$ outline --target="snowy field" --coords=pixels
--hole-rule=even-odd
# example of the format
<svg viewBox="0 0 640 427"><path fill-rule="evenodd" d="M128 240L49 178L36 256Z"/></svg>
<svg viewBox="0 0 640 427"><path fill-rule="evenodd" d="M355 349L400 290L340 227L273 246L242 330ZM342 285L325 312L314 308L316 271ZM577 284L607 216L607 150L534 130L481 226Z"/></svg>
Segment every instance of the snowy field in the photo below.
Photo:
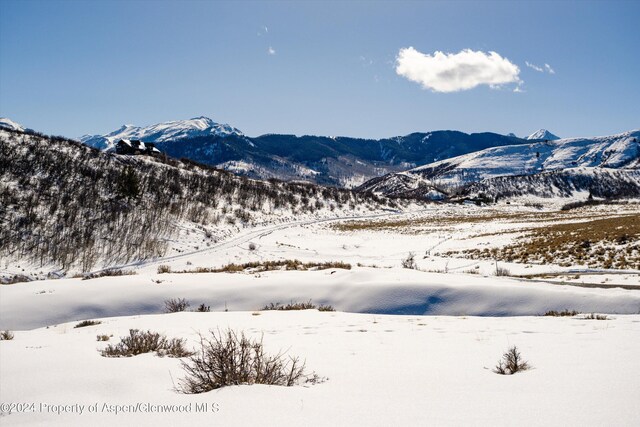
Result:
<svg viewBox="0 0 640 427"><path fill-rule="evenodd" d="M190 423L236 425L638 425L640 391L640 270L593 269L584 265L526 264L464 257L450 253L476 247L501 247L519 240L525 229L611 216L613 208L600 206L563 213L519 205L493 207L433 205L406 213L374 213L346 220L308 219L243 229L210 247L201 247L198 234L189 232L177 239L180 249L161 259L120 266L132 275L33 281L0 286L0 330L12 330L15 338L0 342L0 402L28 405L3 409L0 425L176 425ZM183 338L195 349L199 333L229 327L263 340L267 351L285 351L306 361L307 369L327 378L326 382L288 387L256 385L227 387L195 396L176 392L175 385L184 375L179 359L145 354L129 358L104 358L99 353L107 344L115 344L133 328L160 332L171 338ZM491 371L505 351L515 344L534 369L503 377ZM265 262L295 260L306 263L343 262L352 268L260 271ZM310 301L333 306L337 312L299 311L261 311L266 304ZM211 313L164 313L165 300L184 297L195 310L201 303L211 307ZM196 272L251 262L255 266L236 272ZM582 313L566 317L542 317L546 311L567 309ZM637 214L637 205L615 206L615 215ZM100 320L98 325L74 329L78 322L89 319ZM414 255L415 269L401 267L410 253ZM587 319L589 313L602 313L605 320ZM110 337L108 342L95 341L98 334ZM167 404L173 413L157 412ZM496 275L498 266L509 274Z"/></svg>
<svg viewBox="0 0 640 427"><path fill-rule="evenodd" d="M468 317L380 315L318 312L314 310L298 312L270 312L186 313L108 318L96 326L74 329L71 323L16 333L14 340L1 342L0 363L3 402L36 403L35 412L4 414L0 420L1 425L83 426L90 425L178 425L195 424L220 425L360 425L377 426L400 425L594 425L634 426L640 418L640 372L637 361L640 332L640 315L616 315L607 320L541 317ZM98 351L107 344L96 342L96 334L126 335L129 328L149 329L196 342L197 333L228 326L262 338L268 351L285 351L305 359L307 368L329 379L318 385L285 387L253 385L228 387L198 395L177 394L173 385L184 376L178 360L146 354L124 359L103 358ZM510 376L500 376L491 371L504 351L515 344L534 369ZM125 413L138 403L157 405L172 405L178 413L158 413L142 405L137 413ZM196 412L196 405L205 404L205 412ZM95 413L89 413L89 406L97 404ZM76 411L58 415L57 410Z"/></svg>

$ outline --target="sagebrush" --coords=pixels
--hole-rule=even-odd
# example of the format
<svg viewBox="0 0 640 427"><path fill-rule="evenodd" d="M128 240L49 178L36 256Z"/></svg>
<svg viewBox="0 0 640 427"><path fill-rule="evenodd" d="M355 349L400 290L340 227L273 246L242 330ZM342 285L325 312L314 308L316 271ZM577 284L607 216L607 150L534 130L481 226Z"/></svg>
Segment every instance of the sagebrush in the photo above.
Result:
<svg viewBox="0 0 640 427"><path fill-rule="evenodd" d="M196 310L198 312L210 312L210 306L206 305L203 303L201 304L200 304Z"/></svg>
<svg viewBox="0 0 640 427"><path fill-rule="evenodd" d="M351 264L339 261L317 262L309 262L305 263L295 259L292 260L283 260L267 261L251 262L240 264L231 263L218 268L200 267L189 270L175 271L175 273L218 273L222 272L229 273L237 273L247 271L251 271L252 273L279 270L296 270L303 271L315 269L316 270L322 270L334 268L351 270Z"/></svg>
<svg viewBox="0 0 640 427"><path fill-rule="evenodd" d="M113 269L105 270L93 273L89 273L82 276L82 280L88 280L103 277L113 277L129 275L137 275L137 272L130 270Z"/></svg>
<svg viewBox="0 0 640 427"><path fill-rule="evenodd" d="M158 265L157 272L158 274L162 274L171 273L171 267L168 265L160 265L159 267Z"/></svg>
<svg viewBox="0 0 640 427"><path fill-rule="evenodd" d="M186 299L182 298L172 298L164 301L165 311L166 313L170 313L186 311L190 304Z"/></svg>
<svg viewBox="0 0 640 427"><path fill-rule="evenodd" d="M304 302L291 302L285 305L279 303L270 303L262 308L262 310L276 310L281 311L302 310L317 309L320 311L335 311L334 307L330 305L321 304L320 306L316 306L311 300Z"/></svg>
<svg viewBox="0 0 640 427"><path fill-rule="evenodd" d="M544 315L544 316L563 317L570 317L575 316L580 313L579 312L574 310L568 310L566 309L561 311L551 310L547 311Z"/></svg>
<svg viewBox="0 0 640 427"><path fill-rule="evenodd" d="M531 367L527 361L524 361L519 351L516 346L512 346L503 354L502 358L494 368L494 372L503 375L511 375L521 371L527 370L531 368Z"/></svg>
<svg viewBox="0 0 640 427"><path fill-rule="evenodd" d="M225 331L210 331L210 337L200 336L200 350L181 363L186 375L177 387L179 391L190 394L206 392L226 386L237 385L265 384L283 386L292 386L304 381L318 377L314 375L309 376L305 374L305 364L297 357L286 356L282 351L271 356L265 352L262 339L258 340L251 339L242 332L238 333L230 328Z"/></svg>
<svg viewBox="0 0 640 427"><path fill-rule="evenodd" d="M110 344L100 352L103 357L129 357L145 353L154 352L159 356L180 357L184 357L191 356L193 353L185 348L186 341L183 339L175 338L169 339L160 333L148 331L144 332L137 329L130 329L129 336L122 337L118 344Z"/></svg>
<svg viewBox="0 0 640 427"><path fill-rule="evenodd" d="M0 332L0 340L13 340L14 336L13 332L12 332L8 330L5 330Z"/></svg>
<svg viewBox="0 0 640 427"><path fill-rule="evenodd" d="M417 265L415 259L415 254L411 251L407 256L406 258L401 261L401 264L403 268L412 269L417 269Z"/></svg>
<svg viewBox="0 0 640 427"><path fill-rule="evenodd" d="M584 317L587 320L608 320L608 316L594 313L590 313L590 314Z"/></svg>
<svg viewBox="0 0 640 427"><path fill-rule="evenodd" d="M78 328L92 326L98 325L102 323L101 321L91 320L84 320L75 325L74 328Z"/></svg>

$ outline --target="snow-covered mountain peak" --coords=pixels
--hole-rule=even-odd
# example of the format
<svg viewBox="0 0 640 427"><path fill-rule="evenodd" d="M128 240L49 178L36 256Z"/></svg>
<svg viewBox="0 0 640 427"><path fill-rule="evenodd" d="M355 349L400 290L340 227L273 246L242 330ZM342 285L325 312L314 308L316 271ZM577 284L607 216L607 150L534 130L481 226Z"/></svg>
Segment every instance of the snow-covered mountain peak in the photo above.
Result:
<svg viewBox="0 0 640 427"><path fill-rule="evenodd" d="M113 131L106 135L107 136L117 135L121 133L126 131L128 129L134 127L133 125L129 124L124 124L119 128ZM95 135L89 135L88 136L92 137Z"/></svg>
<svg viewBox="0 0 640 427"><path fill-rule="evenodd" d="M200 117L196 117L189 119L195 126L199 126L203 128L212 127L220 124L215 122L211 119L205 116L198 116Z"/></svg>
<svg viewBox="0 0 640 427"><path fill-rule="evenodd" d="M201 116L185 120L181 120L169 121L144 127L140 127L132 125L124 125L114 131L104 135L100 135L84 136L79 139L84 143L102 149L110 149L120 139L138 139L147 142L162 142L210 135L224 137L233 135L242 136L242 132L235 128L227 124L220 124L205 116Z"/></svg>
<svg viewBox="0 0 640 427"><path fill-rule="evenodd" d="M540 129L535 132L525 138L525 139L530 140L557 140L561 138L557 136L545 129Z"/></svg>
<svg viewBox="0 0 640 427"><path fill-rule="evenodd" d="M8 118L0 118L0 128L8 129L22 132L26 129L23 126L15 122Z"/></svg>

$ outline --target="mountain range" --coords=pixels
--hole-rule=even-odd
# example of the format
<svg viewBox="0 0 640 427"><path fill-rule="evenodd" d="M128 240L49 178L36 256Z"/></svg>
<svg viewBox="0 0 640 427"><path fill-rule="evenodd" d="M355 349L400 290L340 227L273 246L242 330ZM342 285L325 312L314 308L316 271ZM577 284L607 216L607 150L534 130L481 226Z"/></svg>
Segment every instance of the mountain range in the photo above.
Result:
<svg viewBox="0 0 640 427"><path fill-rule="evenodd" d="M372 179L359 187L359 191L370 191L387 195L438 198L457 193L467 194L484 192L494 198L515 195L534 194L545 197L556 196L569 196L580 191L590 191L598 188L598 193L604 197L620 196L620 189L640 185L640 130L602 137L558 139L554 141L533 141L527 144L494 147L424 165L406 171ZM602 185L603 179L608 185Z"/></svg>
<svg viewBox="0 0 640 427"><path fill-rule="evenodd" d="M126 125L105 135L87 135L79 139L85 144L109 152L119 139L140 139L146 142L154 142L159 149L171 157L187 159L257 179L276 179L351 188L361 192L371 192L391 196L443 199L455 196L476 197L479 193L495 199L516 195L534 194L542 197L571 196L587 191L606 197L619 197L640 192L640 131L636 130L609 136L561 139L547 130L541 129L524 138L487 132L470 134L448 130L419 133L381 139L275 134L250 137L230 125L217 123L205 116L191 119L166 122L144 127ZM16 130L25 130L22 126L8 119L0 119L0 127Z"/></svg>
<svg viewBox="0 0 640 427"><path fill-rule="evenodd" d="M351 188L363 183L368 180L388 173L402 171L424 164L496 146L527 144L528 140L491 133L466 134L462 132L446 130L380 139L363 139L346 137L306 136L270 134L250 138L231 125L219 124L205 116L187 120L167 122L145 127L126 125L106 135L87 135L80 138L83 143L100 149L111 150L118 139L140 139L146 142L154 142L159 149L172 157L185 158L224 169L253 178L264 179L274 178L304 181L319 184Z"/></svg>

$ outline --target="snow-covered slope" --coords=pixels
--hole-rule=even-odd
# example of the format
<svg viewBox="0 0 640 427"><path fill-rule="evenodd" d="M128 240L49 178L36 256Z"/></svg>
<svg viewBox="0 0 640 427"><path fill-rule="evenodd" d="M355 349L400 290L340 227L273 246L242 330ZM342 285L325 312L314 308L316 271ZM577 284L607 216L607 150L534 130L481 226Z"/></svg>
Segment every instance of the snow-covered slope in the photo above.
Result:
<svg viewBox="0 0 640 427"><path fill-rule="evenodd" d="M560 138L552 133L545 129L539 129L539 130L533 133L525 138L527 140L550 140L548 141L556 140L560 139Z"/></svg>
<svg viewBox="0 0 640 427"><path fill-rule="evenodd" d="M640 198L640 169L624 169L589 167L579 167L545 172L529 175L503 176L485 179L471 184L465 188L463 194L472 197L479 197L483 194L494 199L499 198L525 196L534 196L546 198L554 197L565 198L583 198L589 195L601 198Z"/></svg>
<svg viewBox="0 0 640 427"><path fill-rule="evenodd" d="M186 120L169 121L145 127L141 127L130 125L124 125L120 128L106 135L86 135L80 138L80 141L88 145L101 149L108 149L112 148L114 143L121 139L135 139L142 140L146 142L163 142L195 137L206 136L216 136L225 137L231 135L243 136L241 131L227 124L220 124L215 122L209 118L203 116Z"/></svg>
<svg viewBox="0 0 640 427"><path fill-rule="evenodd" d="M457 188L499 177L533 176L570 170L595 177L612 174L603 174L608 170L621 172L613 175L628 174L635 174L640 166L640 129L614 135L601 137L561 139L554 141L539 141L528 144L495 147L425 165L399 174L391 174L377 180L372 180L362 185L359 189L363 191L373 191L385 194L402 195L418 187ZM398 186L399 181L404 185Z"/></svg>
<svg viewBox="0 0 640 427"><path fill-rule="evenodd" d="M355 189L358 191L378 193L381 194L387 194L399 197L427 199L430 200L440 200L446 198L447 192L437 187L432 181L425 179L418 175L407 172L402 172L385 175L381 177L374 178L364 183Z"/></svg>
<svg viewBox="0 0 640 427"><path fill-rule="evenodd" d="M440 181L459 182L467 182L499 176L532 174L542 171L557 170L575 167L603 167L614 168L637 167L640 154L640 130L603 137L562 139L561 140L491 148L419 167L409 171L426 177L435 178Z"/></svg>
<svg viewBox="0 0 640 427"><path fill-rule="evenodd" d="M24 127L8 118L0 118L0 128L23 132L25 129Z"/></svg>

